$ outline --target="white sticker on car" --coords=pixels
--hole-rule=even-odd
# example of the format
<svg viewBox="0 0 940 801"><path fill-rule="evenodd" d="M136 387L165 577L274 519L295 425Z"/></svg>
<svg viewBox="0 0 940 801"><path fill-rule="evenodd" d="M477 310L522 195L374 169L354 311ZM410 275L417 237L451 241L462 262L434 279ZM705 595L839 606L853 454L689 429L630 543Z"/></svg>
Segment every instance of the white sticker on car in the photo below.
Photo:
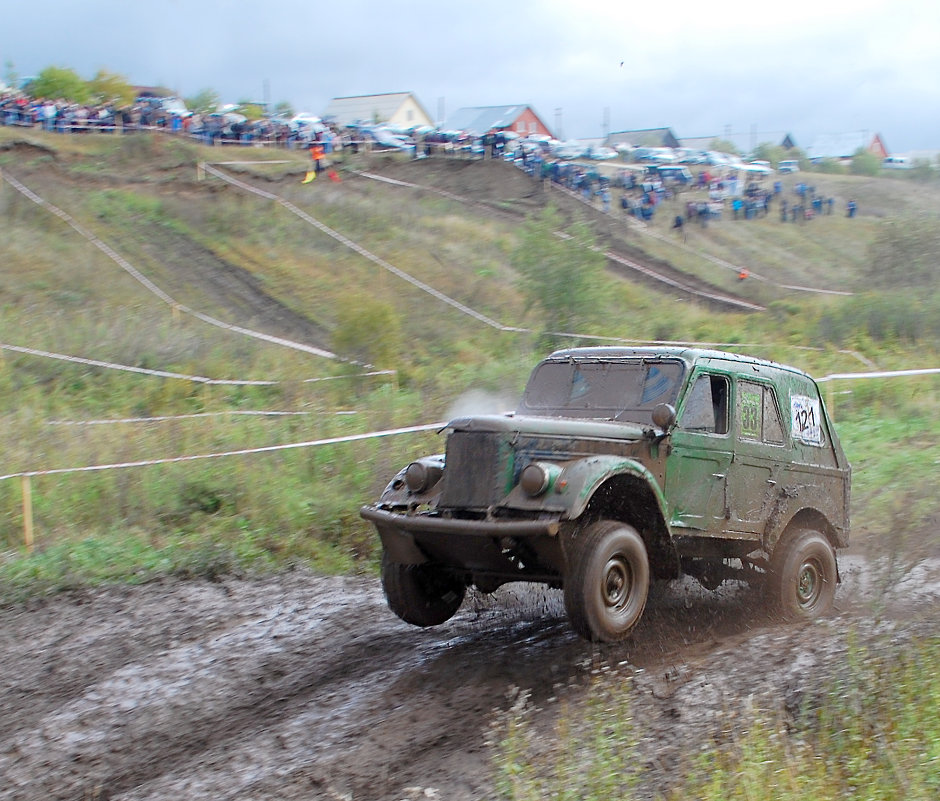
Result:
<svg viewBox="0 0 940 801"><path fill-rule="evenodd" d="M791 399L791 429L793 438L806 443L816 445L822 445L821 411L819 399L805 396L793 395Z"/></svg>

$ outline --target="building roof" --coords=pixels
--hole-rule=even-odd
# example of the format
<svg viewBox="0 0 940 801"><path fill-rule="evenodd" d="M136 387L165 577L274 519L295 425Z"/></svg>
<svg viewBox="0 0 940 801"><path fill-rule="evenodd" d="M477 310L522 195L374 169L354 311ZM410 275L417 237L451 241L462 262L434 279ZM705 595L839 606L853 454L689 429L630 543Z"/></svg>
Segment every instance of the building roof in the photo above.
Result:
<svg viewBox="0 0 940 801"><path fill-rule="evenodd" d="M873 134L867 131L859 131L850 133L834 134L828 134L817 136L807 150L806 156L811 159L836 158L850 158L860 149L869 151L879 138L877 134Z"/></svg>
<svg viewBox="0 0 940 801"><path fill-rule="evenodd" d="M726 133L700 137L683 137L680 141L681 147L697 150L711 150L713 141L718 140L732 143L739 153L745 155L750 154L759 145L765 143L777 144L786 147L788 142L792 145L793 139L787 132L760 132L754 131L747 133Z"/></svg>
<svg viewBox="0 0 940 801"><path fill-rule="evenodd" d="M516 104L512 105L481 107L466 107L457 110L448 117L445 127L450 130L465 131L470 133L481 134L494 129L502 129L509 128L521 114L532 107L525 104Z"/></svg>
<svg viewBox="0 0 940 801"><path fill-rule="evenodd" d="M412 92L391 93L333 98L327 107L322 116L332 118L339 124L386 122L390 120L406 101L411 100L431 119Z"/></svg>
<svg viewBox="0 0 940 801"><path fill-rule="evenodd" d="M628 144L639 147L678 147L678 140L669 127L627 131L610 132L607 140L610 145L623 144Z"/></svg>

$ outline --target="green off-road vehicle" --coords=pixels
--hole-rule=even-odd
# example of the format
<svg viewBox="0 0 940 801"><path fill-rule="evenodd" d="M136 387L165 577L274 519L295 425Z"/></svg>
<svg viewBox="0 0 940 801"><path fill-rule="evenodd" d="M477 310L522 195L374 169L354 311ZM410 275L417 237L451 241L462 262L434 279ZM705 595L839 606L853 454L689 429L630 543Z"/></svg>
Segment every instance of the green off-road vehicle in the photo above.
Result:
<svg viewBox="0 0 940 801"><path fill-rule="evenodd" d="M534 369L516 413L458 418L447 424L446 454L417 459L395 476L377 503L363 507L360 514L376 526L383 544L382 580L389 607L402 619L419 627L443 623L457 611L469 585L487 593L511 581L539 582L563 589L565 607L573 628L586 639L615 642L627 636L644 611L650 581L690 575L712 590L727 579L761 582L774 606L788 618L813 618L829 611L839 577L834 549L848 545L850 469L813 379L796 368L725 352L664 348L582 348L556 351Z"/></svg>

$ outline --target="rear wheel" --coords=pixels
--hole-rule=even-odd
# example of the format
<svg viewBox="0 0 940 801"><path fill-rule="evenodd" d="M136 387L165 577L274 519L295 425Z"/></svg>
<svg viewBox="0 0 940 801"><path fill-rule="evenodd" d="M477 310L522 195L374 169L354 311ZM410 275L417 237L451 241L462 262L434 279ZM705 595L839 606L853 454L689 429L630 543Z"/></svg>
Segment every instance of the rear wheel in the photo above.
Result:
<svg viewBox="0 0 940 801"><path fill-rule="evenodd" d="M633 527L616 521L601 520L579 532L573 540L569 563L569 569L564 581L564 597L566 612L575 631L586 639L605 642L615 642L625 639L641 617L647 599L650 573L647 552L642 539Z"/></svg>
<svg viewBox="0 0 940 801"><path fill-rule="evenodd" d="M826 614L832 607L837 580L837 568L834 550L828 540L816 531L795 531L778 544L773 554L768 584L769 600L787 620L811 620Z"/></svg>
<svg viewBox="0 0 940 801"><path fill-rule="evenodd" d="M400 618L410 624L422 627L437 625L450 619L461 606L467 588L461 581L440 569L425 564L413 565L402 564L391 561L387 554L383 552L381 580L389 608Z"/></svg>

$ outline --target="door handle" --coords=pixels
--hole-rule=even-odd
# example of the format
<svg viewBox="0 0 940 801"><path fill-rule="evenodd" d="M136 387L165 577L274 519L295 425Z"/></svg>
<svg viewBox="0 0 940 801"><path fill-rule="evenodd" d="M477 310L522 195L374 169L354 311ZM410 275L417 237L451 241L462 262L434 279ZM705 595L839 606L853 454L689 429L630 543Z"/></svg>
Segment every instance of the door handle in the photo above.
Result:
<svg viewBox="0 0 940 801"><path fill-rule="evenodd" d="M719 473L714 473L710 475L714 478L719 479L725 479L725 474Z"/></svg>

